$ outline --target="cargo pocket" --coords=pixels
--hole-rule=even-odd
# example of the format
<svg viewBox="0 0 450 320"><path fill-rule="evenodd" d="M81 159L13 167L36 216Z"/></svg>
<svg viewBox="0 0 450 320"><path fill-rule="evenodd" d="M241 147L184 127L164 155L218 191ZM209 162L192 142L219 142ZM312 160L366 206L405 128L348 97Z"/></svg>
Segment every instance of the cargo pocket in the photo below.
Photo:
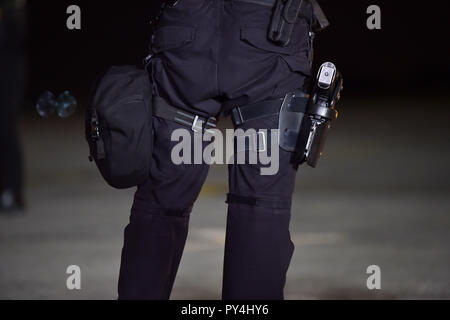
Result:
<svg viewBox="0 0 450 320"><path fill-rule="evenodd" d="M262 52L276 54L286 63L293 72L299 72L309 76L311 73L309 61L309 54L310 50L308 28L306 22L300 22L298 27L294 32L290 44L284 47L277 45L268 39L267 34L267 29L258 27L242 27L240 37L243 42L252 47Z"/></svg>

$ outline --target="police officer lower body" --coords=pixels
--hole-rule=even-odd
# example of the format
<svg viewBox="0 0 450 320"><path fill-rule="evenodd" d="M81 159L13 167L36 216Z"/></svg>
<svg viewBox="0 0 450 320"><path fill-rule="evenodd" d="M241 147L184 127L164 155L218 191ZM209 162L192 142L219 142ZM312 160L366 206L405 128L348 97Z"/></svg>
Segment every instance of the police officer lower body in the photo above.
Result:
<svg viewBox="0 0 450 320"><path fill-rule="evenodd" d="M311 46L308 35L309 26L305 20L299 19L290 44L284 48L267 40L267 32L272 14L272 7L242 1L212 0L180 0L176 6L165 8L154 37L152 49L155 54L151 61L151 71L156 93L173 106L207 117L215 117L232 108L265 100L284 97L286 93L303 87L309 75ZM190 213L208 173L208 166L191 164L174 165L171 160L171 152L176 142L171 142L171 133L182 126L172 121L154 117L154 146L151 176L148 182L138 187L134 200L129 224L126 228L119 283L119 299L169 299L187 237ZM227 228L223 276L223 299L283 299L287 272L294 249L289 232L290 210L297 166L292 163L290 153L280 149L278 174L265 176L260 173L260 165L244 164L229 164L229 187ZM279 115L266 115L237 126L243 129L277 129Z"/></svg>

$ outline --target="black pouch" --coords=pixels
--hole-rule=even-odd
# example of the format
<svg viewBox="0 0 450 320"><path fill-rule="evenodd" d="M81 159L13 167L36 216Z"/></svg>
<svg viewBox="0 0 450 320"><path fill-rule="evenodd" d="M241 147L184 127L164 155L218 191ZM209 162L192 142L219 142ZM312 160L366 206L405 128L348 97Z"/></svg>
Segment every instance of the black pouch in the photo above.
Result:
<svg viewBox="0 0 450 320"><path fill-rule="evenodd" d="M147 71L133 66L123 66L121 67L112 67L100 78L95 87L86 115L86 137L90 150L90 160L95 162L101 174L108 184L115 188L122 189L133 187L142 184L148 179L150 170L152 147L152 86Z"/></svg>
<svg viewBox="0 0 450 320"><path fill-rule="evenodd" d="M323 30L329 26L329 22L323 11L317 1L318 0L276 0L275 8L273 14L270 24L268 38L279 46L288 46L291 40L297 19L300 17L305 18L310 26L311 32L315 33Z"/></svg>
<svg viewBox="0 0 450 320"><path fill-rule="evenodd" d="M295 23L298 18L302 8L302 5L304 5L304 0L277 0L271 22L269 30L268 38L275 43L281 46L287 46L290 42L295 25Z"/></svg>

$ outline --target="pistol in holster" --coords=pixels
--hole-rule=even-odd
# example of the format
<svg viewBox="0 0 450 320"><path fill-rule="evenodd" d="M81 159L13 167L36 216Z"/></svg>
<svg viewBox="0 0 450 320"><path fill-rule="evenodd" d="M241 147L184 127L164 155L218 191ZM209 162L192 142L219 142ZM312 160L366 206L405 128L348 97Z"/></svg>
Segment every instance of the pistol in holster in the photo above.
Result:
<svg viewBox="0 0 450 320"><path fill-rule="evenodd" d="M279 121L279 132L280 130L279 143L280 147L286 151L295 153L294 159L297 164L307 163L310 167L316 167L323 152L328 133L330 130L332 122L337 119L338 115L336 105L340 99L343 88L343 77L334 64L330 62L325 62L320 68L313 88L311 94L307 94L300 90L295 91L286 95L281 107Z"/></svg>

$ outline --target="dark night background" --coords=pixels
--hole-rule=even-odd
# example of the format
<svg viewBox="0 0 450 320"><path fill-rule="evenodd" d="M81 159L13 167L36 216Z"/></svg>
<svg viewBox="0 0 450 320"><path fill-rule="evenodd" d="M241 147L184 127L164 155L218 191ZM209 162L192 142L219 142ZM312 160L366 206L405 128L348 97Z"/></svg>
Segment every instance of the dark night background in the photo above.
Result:
<svg viewBox="0 0 450 320"><path fill-rule="evenodd" d="M317 35L315 67L325 61L333 61L344 75L343 101L337 105L341 116L333 124L319 168L301 167L297 176L291 219L291 238L296 247L288 275L286 293L288 299L450 299L450 124L449 1L318 0L331 21L331 27ZM25 212L14 217L0 215L0 299L116 299L118 275L124 228L129 220L134 190L115 190L107 186L93 163L88 162L88 148L84 135L84 109L91 86L96 77L110 65L139 64L146 55L150 36L150 18L159 6L159 1L53 0L27 0L26 91L18 129L20 148L23 152ZM227 166L214 165L191 214L189 237L171 299L220 299L227 208L225 198L229 188ZM56 116L40 117L36 111L36 99L47 89L57 95L64 90L70 90L80 102L76 114L64 120ZM70 291L65 287L68 265L78 265L82 270L82 291ZM82 31L70 31L66 28L67 6L77 4L82 10ZM382 9L382 30L368 31L366 8L374 3ZM368 290L366 269L372 265L380 266L382 273L382 290ZM18 88L23 81L14 81L0 64L0 80ZM0 129L0 158L10 154L1 148L1 140L13 141L14 129L3 136ZM19 160L12 159L4 168L7 173L20 166ZM14 109L16 105L2 106L0 100L0 111ZM220 121L220 128L232 127L229 121ZM11 122L0 114L0 124ZM10 60L0 60L7 66Z"/></svg>
<svg viewBox="0 0 450 320"><path fill-rule="evenodd" d="M328 60L334 61L344 75L346 82L346 95L389 92L416 92L420 89L441 88L448 87L450 69L448 33L449 9L446 1L433 1L428 4L409 1L366 1L354 0L330 1L322 0L321 4L331 22L331 27L317 36L316 45L316 64ZM71 87L77 96L84 96L95 76L111 64L138 64L146 54L150 35L149 19L159 5L159 1L67 1L31 0L28 5L29 27L29 55L31 72L28 84L28 97L32 100L41 92L49 88L57 92ZM69 31L66 27L66 8L71 4L78 4L82 10L82 31ZM371 4L378 4L382 10L382 30L369 31L366 27L366 8Z"/></svg>

